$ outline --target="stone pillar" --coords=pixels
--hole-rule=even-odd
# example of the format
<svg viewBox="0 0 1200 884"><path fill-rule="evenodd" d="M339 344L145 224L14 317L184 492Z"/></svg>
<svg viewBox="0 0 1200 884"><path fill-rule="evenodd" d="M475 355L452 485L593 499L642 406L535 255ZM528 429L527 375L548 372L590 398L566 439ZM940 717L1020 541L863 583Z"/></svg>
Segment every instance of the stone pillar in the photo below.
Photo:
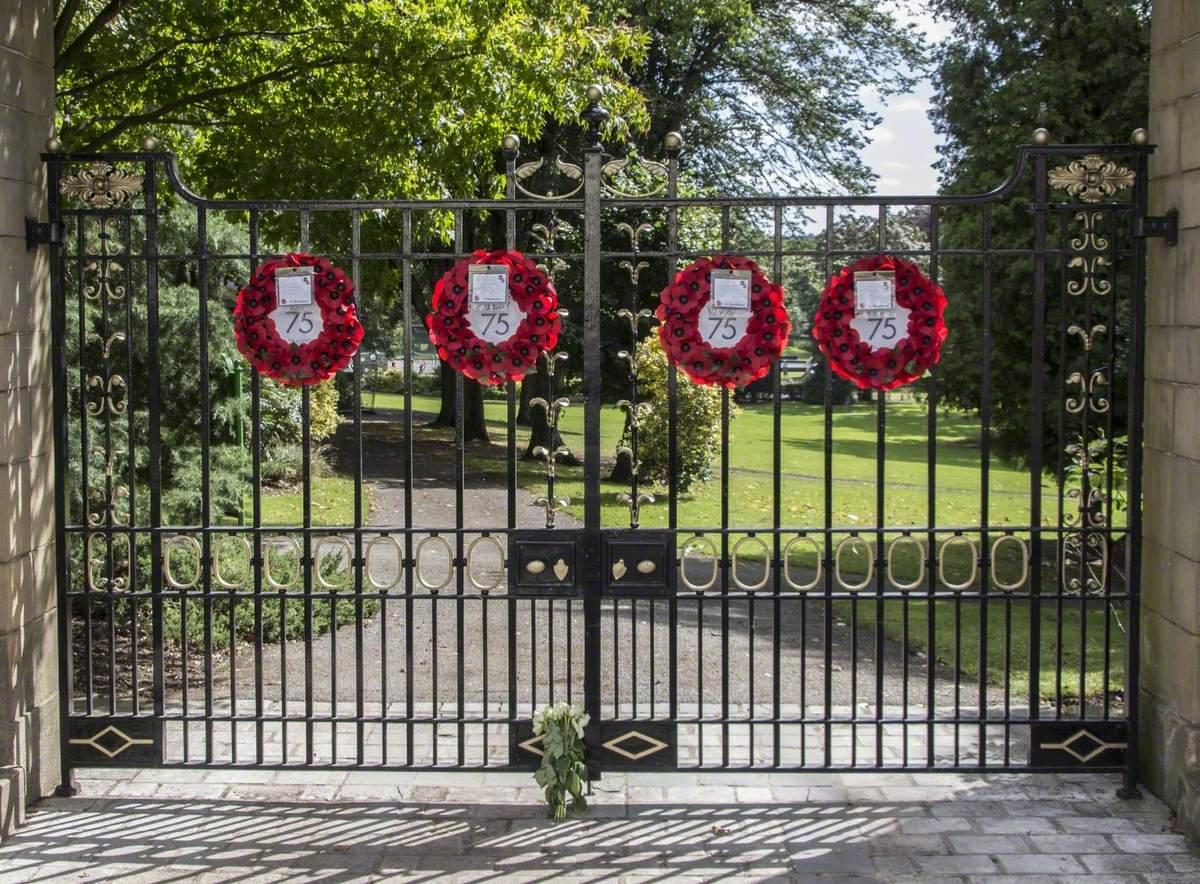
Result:
<svg viewBox="0 0 1200 884"><path fill-rule="evenodd" d="M45 174L39 155L52 130L54 106L53 25L50 0L22 0L0 8L0 680L0 838L19 822L28 803L53 791L59 776L59 705L55 577L49 274L47 248L26 251L23 220L28 216L45 220Z"/></svg>
<svg viewBox="0 0 1200 884"><path fill-rule="evenodd" d="M1150 161L1149 210L1153 216L1177 209L1180 223L1178 246L1171 247L1156 239L1149 240L1148 283L1145 482L1144 489L1145 533L1142 596L1140 759L1143 781L1176 810L1180 824L1194 837L1200 837L1200 4L1192 0L1155 0L1153 7L1149 132L1158 149Z"/></svg>

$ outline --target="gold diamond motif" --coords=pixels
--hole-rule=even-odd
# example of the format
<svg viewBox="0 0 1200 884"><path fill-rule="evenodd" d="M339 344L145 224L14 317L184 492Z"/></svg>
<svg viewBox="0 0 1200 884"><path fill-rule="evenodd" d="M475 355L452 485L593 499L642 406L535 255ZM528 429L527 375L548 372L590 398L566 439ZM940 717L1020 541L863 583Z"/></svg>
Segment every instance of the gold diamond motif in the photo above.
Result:
<svg viewBox="0 0 1200 884"><path fill-rule="evenodd" d="M544 752L536 746L544 740L544 734L538 734L521 743L518 743L518 747L538 756L544 756Z"/></svg>
<svg viewBox="0 0 1200 884"><path fill-rule="evenodd" d="M86 745L100 752L111 759L116 757L124 752L132 746L139 745L153 745L155 740L147 738L135 738L131 737L113 725L110 725L103 730L87 739L70 739L69 743L75 745ZM109 734L115 734L124 742L116 748L111 750L99 742Z"/></svg>
<svg viewBox="0 0 1200 884"><path fill-rule="evenodd" d="M1086 763L1109 749L1125 749L1127 745L1125 742L1107 742L1100 739L1086 729L1081 729L1069 738L1061 742L1055 743L1041 743L1041 749L1054 749L1063 751L1075 758L1082 763ZM1093 747L1090 752L1082 753L1072 745L1083 738L1091 739Z"/></svg>
<svg viewBox="0 0 1200 884"><path fill-rule="evenodd" d="M603 747L632 761L636 761L668 748L668 744L635 730L632 730L603 744ZM646 748L636 752L631 752L620 745L630 739L639 739L647 743Z"/></svg>

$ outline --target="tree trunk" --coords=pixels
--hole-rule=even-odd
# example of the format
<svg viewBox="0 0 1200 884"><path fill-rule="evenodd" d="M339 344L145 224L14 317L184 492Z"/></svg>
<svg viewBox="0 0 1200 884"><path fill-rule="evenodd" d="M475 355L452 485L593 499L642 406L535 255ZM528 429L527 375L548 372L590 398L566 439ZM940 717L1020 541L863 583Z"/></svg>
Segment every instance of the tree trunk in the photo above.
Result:
<svg viewBox="0 0 1200 884"><path fill-rule="evenodd" d="M533 450L540 445L551 451L560 446L566 446L561 435L556 428L552 435L549 431L544 410L540 407L529 409L530 424L531 428L530 437L524 456L526 460L534 459ZM547 375L543 371L526 379L523 388L530 388L529 398L541 397L549 401L546 379ZM582 461L572 452L559 458L558 462L564 464L581 465Z"/></svg>
<svg viewBox="0 0 1200 884"><path fill-rule="evenodd" d="M610 473L608 479L613 482L630 483L633 478L633 460L631 452L618 451L613 468ZM629 438L631 415L626 412L624 429L621 437L622 443Z"/></svg>
<svg viewBox="0 0 1200 884"><path fill-rule="evenodd" d="M464 414L464 441L490 441L485 419L482 386L473 380L464 378L463 410ZM456 414L455 399L456 372L444 362L440 364L441 402L439 413L429 425L437 427L454 427Z"/></svg>

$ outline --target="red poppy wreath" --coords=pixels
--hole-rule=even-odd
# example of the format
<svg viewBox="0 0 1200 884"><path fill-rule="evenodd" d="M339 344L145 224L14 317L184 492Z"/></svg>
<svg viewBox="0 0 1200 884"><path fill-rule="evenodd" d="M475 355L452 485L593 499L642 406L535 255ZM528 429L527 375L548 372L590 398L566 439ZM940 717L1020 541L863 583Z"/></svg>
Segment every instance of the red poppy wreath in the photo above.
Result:
<svg viewBox="0 0 1200 884"><path fill-rule="evenodd" d="M365 331L356 316L353 283L326 258L300 253L290 253L281 258L267 261L254 272L247 286L239 291L234 312L234 328L238 350L257 371L283 384L298 386L316 384L331 377L348 364L357 351ZM311 281L304 284L312 293L308 306L280 305L277 273L308 276L297 268L312 268ZM282 329L278 325L286 320L290 327Z"/></svg>
<svg viewBox="0 0 1200 884"><path fill-rule="evenodd" d="M480 383L492 385L521 380L534 368L540 355L554 348L561 328L556 291L546 275L528 258L519 252L502 250L487 251L479 250L457 262L435 285L432 300L432 312L425 318L431 340L438 349L439 356L452 367ZM471 265L490 265L504 268L507 276L507 298L498 312L472 314L469 280Z"/></svg>
<svg viewBox="0 0 1200 884"><path fill-rule="evenodd" d="M862 388L890 390L918 379L940 359L941 346L948 332L944 322L944 312L947 301L942 289L925 276L914 264L887 254L862 259L832 276L821 297L812 333L820 349L829 359L834 372ZM908 311L906 335L888 347L873 347L854 326L856 302L855 274L866 271L893 272L895 305Z"/></svg>
<svg viewBox="0 0 1200 884"><path fill-rule="evenodd" d="M662 291L656 314L660 321L659 336L668 357L696 383L732 388L744 386L764 376L786 345L791 327L783 301L783 288L767 279L755 262L744 257L718 254L710 258L701 258L677 273L673 282ZM736 312L722 314L707 308L712 294L713 271L748 271L748 311L740 316Z"/></svg>

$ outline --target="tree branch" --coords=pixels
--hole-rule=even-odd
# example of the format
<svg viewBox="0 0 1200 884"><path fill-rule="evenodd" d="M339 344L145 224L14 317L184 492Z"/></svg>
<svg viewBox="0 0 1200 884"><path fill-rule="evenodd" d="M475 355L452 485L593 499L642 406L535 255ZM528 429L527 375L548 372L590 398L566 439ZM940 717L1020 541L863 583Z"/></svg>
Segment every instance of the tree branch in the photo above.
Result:
<svg viewBox="0 0 1200 884"><path fill-rule="evenodd" d="M67 0L59 14L54 27L54 50L57 55L61 50L79 7L81 0Z"/></svg>
<svg viewBox="0 0 1200 884"><path fill-rule="evenodd" d="M58 91L58 96L65 97L88 92L116 78L145 71L175 50L188 45L201 45L231 39L254 36L267 37L292 37L321 30L316 27L302 30L285 32L260 30L228 31L201 37L186 37L158 50L139 63L122 68L116 68L86 83Z"/></svg>
<svg viewBox="0 0 1200 884"><path fill-rule="evenodd" d="M80 35L64 50L57 57L55 63L55 71L58 76L65 71L71 61L86 47L87 43L113 19L119 14L127 0L111 0L84 29Z"/></svg>
<svg viewBox="0 0 1200 884"><path fill-rule="evenodd" d="M332 57L315 63L302 65L288 65L232 85L214 88L178 97L152 110L126 117L120 122L90 141L82 150L86 152L96 151L124 132L135 127L160 120L164 116L189 105L196 104L215 98L240 93L267 82L282 81L304 72L343 63L349 60L342 57Z"/></svg>

